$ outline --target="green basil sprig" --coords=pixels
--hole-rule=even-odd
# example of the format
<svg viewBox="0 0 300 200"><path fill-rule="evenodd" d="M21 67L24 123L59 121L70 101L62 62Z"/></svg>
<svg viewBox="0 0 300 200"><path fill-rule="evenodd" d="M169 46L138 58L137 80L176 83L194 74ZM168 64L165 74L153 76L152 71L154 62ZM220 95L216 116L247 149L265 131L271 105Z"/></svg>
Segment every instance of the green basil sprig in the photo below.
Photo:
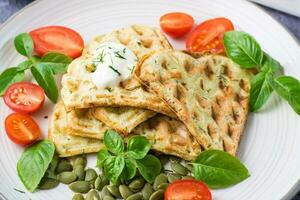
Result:
<svg viewBox="0 0 300 200"><path fill-rule="evenodd" d="M72 60L71 58L65 55L58 53L50 52L46 54L41 58L33 54L34 48L34 44L32 39L28 33L22 33L15 37L14 42L15 47L18 53L28 58L16 67L12 67L7 69L0 74L0 96L2 96L10 85L14 83L23 81L25 76L24 75L26 70L30 69L34 78L35 78L37 82L44 90L46 95L52 102L56 103L59 95L58 89L55 80L54 75L58 74L65 73L69 64Z"/></svg>
<svg viewBox="0 0 300 200"><path fill-rule="evenodd" d="M119 134L112 130L107 130L104 135L104 143L107 149L102 150L98 153L97 160L97 167L103 168L104 174L108 179L114 183L118 181L118 179L130 180L136 175L136 171L139 170L140 174L150 183L154 183L153 182L156 176L160 173L161 169L161 164L158 158L154 156L146 153L149 152L151 145L145 137L141 136L133 136L129 138L126 148L124 142L122 138Z"/></svg>
<svg viewBox="0 0 300 200"><path fill-rule="evenodd" d="M247 169L238 159L231 155L225 152L218 150L207 150L202 152L192 164L193 166L193 173L195 178L205 183L211 188L215 189L228 187L238 183L244 180L250 176Z"/></svg>
<svg viewBox="0 0 300 200"><path fill-rule="evenodd" d="M17 169L18 175L21 181L25 187L28 191L33 192L37 187L45 173L54 156L55 148L54 144L50 141L48 140L44 140L39 142L38 142L27 148L25 150L21 156L17 164Z"/></svg>
<svg viewBox="0 0 300 200"><path fill-rule="evenodd" d="M300 81L290 76L279 76L273 80L271 84L274 89L277 93L278 95L285 99L298 115L300 115Z"/></svg>
<svg viewBox="0 0 300 200"><path fill-rule="evenodd" d="M300 85L298 80L290 76L282 76L278 77L282 72L282 68L280 63L263 51L257 41L253 37L246 33L239 31L229 31L224 34L224 44L228 57L229 57L243 68L256 68L259 72L251 79L250 102L250 107L251 111L255 112L262 108L265 104L273 92L274 90L280 96L287 101L296 113L300 115Z"/></svg>
<svg viewBox="0 0 300 200"><path fill-rule="evenodd" d="M260 65L262 61L263 57L263 53L260 46L253 37L246 33L237 31L230 31L224 34L224 46L225 44L227 54L232 60L240 65L245 68L251 68Z"/></svg>

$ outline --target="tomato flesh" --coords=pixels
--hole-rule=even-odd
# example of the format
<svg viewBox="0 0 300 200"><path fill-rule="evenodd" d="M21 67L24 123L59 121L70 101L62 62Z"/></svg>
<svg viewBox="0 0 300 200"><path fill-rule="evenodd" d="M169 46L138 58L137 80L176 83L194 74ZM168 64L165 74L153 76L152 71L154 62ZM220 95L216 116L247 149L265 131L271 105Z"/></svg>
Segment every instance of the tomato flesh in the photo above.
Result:
<svg viewBox="0 0 300 200"><path fill-rule="evenodd" d="M43 104L45 99L45 95L43 89L39 86L33 83L27 82L20 82L18 83L12 84L6 91L4 97L4 101L8 107L17 112L22 113L32 113L38 110Z"/></svg>
<svg viewBox="0 0 300 200"><path fill-rule="evenodd" d="M36 53L40 56L42 56L49 52L55 52L64 54L69 56L73 58L76 58L80 56L82 52L84 46L84 42L82 38L79 33L69 28L61 26L49 26L40 28L34 30L29 33L32 38L34 42L34 48Z"/></svg>
<svg viewBox="0 0 300 200"><path fill-rule="evenodd" d="M181 180L175 181L168 186L165 193L165 200L212 200L212 196L210 191L208 187L203 183L199 181L191 179L186 179L188 180Z"/></svg>
<svg viewBox="0 0 300 200"><path fill-rule="evenodd" d="M234 30L234 27L232 23L229 19L225 18L214 18L216 19L212 19L205 21L197 26L191 33L188 38L186 42L186 47L189 51L194 52L202 52L209 51L213 53L223 53L224 51L223 38L225 32L232 30Z"/></svg>
<svg viewBox="0 0 300 200"><path fill-rule="evenodd" d="M160 18L160 25L163 31L167 34L173 37L179 37L183 36L191 30L194 24L194 20L193 17L185 13L175 12L171 12L173 13L168 13L164 15Z"/></svg>
<svg viewBox="0 0 300 200"><path fill-rule="evenodd" d="M14 143L23 145L27 145L32 143L37 140L40 136L41 134L39 126L37 124L29 115L17 113L14 113L10 115L5 119L5 128L8 136Z"/></svg>

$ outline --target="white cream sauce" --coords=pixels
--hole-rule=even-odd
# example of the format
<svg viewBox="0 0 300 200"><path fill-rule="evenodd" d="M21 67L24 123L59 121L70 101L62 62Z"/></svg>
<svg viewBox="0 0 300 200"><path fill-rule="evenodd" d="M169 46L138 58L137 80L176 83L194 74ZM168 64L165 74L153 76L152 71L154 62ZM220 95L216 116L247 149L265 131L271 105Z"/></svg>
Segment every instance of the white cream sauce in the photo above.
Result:
<svg viewBox="0 0 300 200"><path fill-rule="evenodd" d="M128 48L122 44L111 42L104 42L100 46L96 48L93 59L93 63L96 67L96 69L91 75L93 83L99 88L110 88L118 85L122 81L128 79L131 75L133 70L137 63L137 58L133 52Z"/></svg>

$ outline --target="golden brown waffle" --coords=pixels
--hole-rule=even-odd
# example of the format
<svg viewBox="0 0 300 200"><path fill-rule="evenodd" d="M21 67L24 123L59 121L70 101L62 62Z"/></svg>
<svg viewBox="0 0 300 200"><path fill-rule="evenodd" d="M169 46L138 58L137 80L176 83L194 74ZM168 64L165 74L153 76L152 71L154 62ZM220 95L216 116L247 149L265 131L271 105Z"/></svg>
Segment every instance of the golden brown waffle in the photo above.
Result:
<svg viewBox="0 0 300 200"><path fill-rule="evenodd" d="M104 132L110 128L113 129L126 136L138 125L149 118L155 115L156 113L152 111L135 108L127 107L100 107L93 109L78 109L67 112L67 122L69 126L66 130L67 134L98 139L103 139ZM99 119L102 123L99 123Z"/></svg>
<svg viewBox="0 0 300 200"><path fill-rule="evenodd" d="M91 109L77 109L69 112L64 111L66 114L66 118L68 126L65 133L72 135L91 138L99 139L103 139L104 133L104 132L110 128L106 124L102 123L99 123L99 119L98 121L93 115L93 110Z"/></svg>
<svg viewBox="0 0 300 200"><path fill-rule="evenodd" d="M251 75L250 71L242 70L239 66L229 59L223 56L215 55L205 55L197 59L185 53L177 51L161 51L146 56L141 60L136 68L135 73L139 80L150 90L155 93L165 101L173 109L177 116L186 126L190 132L205 149L211 148L224 150L232 154L236 153L240 138L244 128L248 112L248 105L250 85L249 79Z"/></svg>
<svg viewBox="0 0 300 200"><path fill-rule="evenodd" d="M92 63L92 58L96 48L102 43L107 41L121 43L134 52L138 59L151 52L166 49L172 49L168 41L158 29L145 26L134 25L113 32L104 36L100 36L92 41L85 49L82 56L76 59L69 65L67 74L63 75L61 95L65 106L68 111L80 108L86 108L104 106L128 106L151 110L171 116L175 116L174 114L164 102L155 95L144 90L137 80L133 76L127 80L120 83L119 86L108 89L101 89L96 87L92 81L90 73L92 73L89 67Z"/></svg>
<svg viewBox="0 0 300 200"><path fill-rule="evenodd" d="M180 157L187 160L193 160L201 151L200 145L197 142L189 133L183 123L179 121L163 115L157 115L137 126L129 136L134 135L142 135L146 137L152 145L152 150ZM88 153L97 152L103 148L103 140L88 138L89 134L86 134L87 137L74 136L67 134L65 130L69 127L66 117L66 111L62 103L60 101L56 106L50 125L48 138L53 141L56 146L57 151L60 156L70 156L83 153ZM94 127L99 127L104 126L102 122L95 119L88 119L98 123L99 124L93 124L96 126L90 127L83 127L82 130L86 131L90 128L95 131ZM98 134L97 138L103 138L103 129L101 128L94 134Z"/></svg>
<svg viewBox="0 0 300 200"><path fill-rule="evenodd" d="M100 140L93 139L76 136L74 136L66 134L66 130L68 126L66 118L66 113L63 105L60 101L55 107L55 109L52 117L50 121L48 133L48 137L55 145L57 154L61 157L65 157L86 153L91 153L100 151L104 146L103 142Z"/></svg>
<svg viewBox="0 0 300 200"><path fill-rule="evenodd" d="M186 160L193 160L201 153L201 148L199 144L196 140L188 131L185 126L182 122L178 120L164 115L159 114L141 124L133 130L133 134L146 136L145 137L149 140L152 145L152 149L161 152L165 154L174 155L182 158Z"/></svg>
<svg viewBox="0 0 300 200"><path fill-rule="evenodd" d="M113 129L126 136L137 126L146 120L152 117L156 114L156 112L148 110L138 109L140 108L124 107L99 107L94 109L93 110L92 108L94 117L102 122L112 129Z"/></svg>

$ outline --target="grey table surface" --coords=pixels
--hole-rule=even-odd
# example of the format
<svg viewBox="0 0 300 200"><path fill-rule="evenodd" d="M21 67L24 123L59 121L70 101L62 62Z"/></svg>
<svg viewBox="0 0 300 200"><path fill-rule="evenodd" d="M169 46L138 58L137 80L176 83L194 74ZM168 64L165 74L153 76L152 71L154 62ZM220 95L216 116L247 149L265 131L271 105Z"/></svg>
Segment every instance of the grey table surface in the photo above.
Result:
<svg viewBox="0 0 300 200"><path fill-rule="evenodd" d="M291 32L300 43L300 18L295 16L290 15L276 10L262 6L261 6L266 12L270 14ZM17 11L22 8L26 5L33 1L34 0L0 0L0 24L1 24ZM300 187L298 194L291 200L300 200Z"/></svg>

